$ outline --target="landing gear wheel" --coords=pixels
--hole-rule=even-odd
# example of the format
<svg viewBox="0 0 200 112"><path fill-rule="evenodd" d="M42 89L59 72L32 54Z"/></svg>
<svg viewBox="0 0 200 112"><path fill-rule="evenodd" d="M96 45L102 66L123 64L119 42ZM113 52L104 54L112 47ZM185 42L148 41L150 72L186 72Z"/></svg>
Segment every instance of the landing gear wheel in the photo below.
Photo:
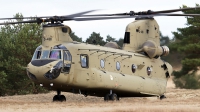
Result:
<svg viewBox="0 0 200 112"><path fill-rule="evenodd" d="M63 95L55 95L53 98L53 102L61 101L60 102L66 101L66 97Z"/></svg>
<svg viewBox="0 0 200 112"><path fill-rule="evenodd" d="M110 94L106 94L104 97L104 101L109 101L110 99Z"/></svg>
<svg viewBox="0 0 200 112"><path fill-rule="evenodd" d="M60 100L61 102L66 101L66 97L64 95L60 95Z"/></svg>
<svg viewBox="0 0 200 112"><path fill-rule="evenodd" d="M113 93L112 95L111 93L110 100L114 101L118 101L119 99L117 95L118 94Z"/></svg>
<svg viewBox="0 0 200 112"><path fill-rule="evenodd" d="M66 101L66 97L63 95L61 95L61 91L58 90L57 93L58 94L53 97L53 102L58 101L62 102L65 101Z"/></svg>
<svg viewBox="0 0 200 112"><path fill-rule="evenodd" d="M59 96L57 95L56 94L53 98L53 102L58 101L59 101Z"/></svg>
<svg viewBox="0 0 200 112"><path fill-rule="evenodd" d="M160 98L160 100L165 99L167 97L165 95L161 95Z"/></svg>
<svg viewBox="0 0 200 112"><path fill-rule="evenodd" d="M113 93L114 94L106 94L104 98L104 101L110 101L108 100L113 101L119 101L119 96L118 98L117 94Z"/></svg>

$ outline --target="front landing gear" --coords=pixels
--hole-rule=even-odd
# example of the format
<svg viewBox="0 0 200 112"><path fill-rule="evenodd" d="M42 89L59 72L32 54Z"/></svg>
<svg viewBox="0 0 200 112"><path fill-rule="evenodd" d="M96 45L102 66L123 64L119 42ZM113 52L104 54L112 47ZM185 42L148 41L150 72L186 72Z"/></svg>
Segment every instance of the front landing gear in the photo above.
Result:
<svg viewBox="0 0 200 112"><path fill-rule="evenodd" d="M61 91L58 90L57 93L58 94L53 97L53 102L58 101L62 102L65 101L66 101L66 97L63 95L61 95Z"/></svg>
<svg viewBox="0 0 200 112"><path fill-rule="evenodd" d="M104 98L104 101L110 101L108 100L113 101L118 101L119 100L119 96L118 98L117 94L113 93L111 94L106 94Z"/></svg>

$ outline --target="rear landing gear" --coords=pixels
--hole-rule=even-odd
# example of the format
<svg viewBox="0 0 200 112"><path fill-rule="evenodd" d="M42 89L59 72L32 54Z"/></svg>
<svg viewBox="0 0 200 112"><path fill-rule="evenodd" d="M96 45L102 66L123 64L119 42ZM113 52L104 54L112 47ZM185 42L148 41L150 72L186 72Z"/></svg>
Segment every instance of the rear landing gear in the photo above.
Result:
<svg viewBox="0 0 200 112"><path fill-rule="evenodd" d="M167 97L165 95L161 95L160 98L160 100L165 99Z"/></svg>
<svg viewBox="0 0 200 112"><path fill-rule="evenodd" d="M117 94L113 93L111 94L106 94L104 98L104 101L110 101L108 100L113 101L119 101L119 96L118 98Z"/></svg>
<svg viewBox="0 0 200 112"><path fill-rule="evenodd" d="M61 95L61 91L58 90L57 93L58 94L53 97L53 102L57 102L55 101L59 102L57 101L61 102L66 101L66 97L63 95Z"/></svg>

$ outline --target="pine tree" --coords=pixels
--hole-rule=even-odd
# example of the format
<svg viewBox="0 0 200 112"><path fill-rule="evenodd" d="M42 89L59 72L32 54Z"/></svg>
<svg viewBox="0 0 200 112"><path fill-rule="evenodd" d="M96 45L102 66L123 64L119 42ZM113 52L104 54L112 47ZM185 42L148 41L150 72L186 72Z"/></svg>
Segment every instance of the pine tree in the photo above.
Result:
<svg viewBox="0 0 200 112"><path fill-rule="evenodd" d="M196 17L186 17L187 19L187 27L183 28L178 28L177 30L179 31L173 33L176 39L176 42L169 46L173 50L175 50L180 53L183 57L181 63L182 63L182 67L181 71L175 72L174 71L175 80L174 80L177 87L184 88L192 88L197 89L195 88L200 88L199 76L197 74L196 76L196 71L199 70L200 64L200 17L194 16ZM193 10L183 11L183 13L188 14L200 14L200 9L195 9L197 10ZM183 6L183 8L187 8L187 6ZM199 6L197 3L196 6Z"/></svg>
<svg viewBox="0 0 200 112"><path fill-rule="evenodd" d="M70 33L70 37L71 37L73 41L82 42L82 38L77 36L76 34L75 36L75 32L71 32L73 33Z"/></svg>
<svg viewBox="0 0 200 112"><path fill-rule="evenodd" d="M105 40L104 42L103 37L100 36L100 33L93 32L90 36L90 37L86 39L86 42L90 44L94 44L104 46L105 44Z"/></svg>
<svg viewBox="0 0 200 112"><path fill-rule="evenodd" d="M25 68L30 61L36 47L40 45L41 43L42 30L40 25L33 23L28 23L24 24L21 24L5 25L0 28L0 77L0 84L4 86L0 86L1 92L0 90L0 95L11 94L24 94L32 92L35 88L34 84L32 82L28 77L26 74L26 68ZM24 17L20 14L16 14L15 18L16 17ZM21 21L23 20L17 19L17 21Z"/></svg>

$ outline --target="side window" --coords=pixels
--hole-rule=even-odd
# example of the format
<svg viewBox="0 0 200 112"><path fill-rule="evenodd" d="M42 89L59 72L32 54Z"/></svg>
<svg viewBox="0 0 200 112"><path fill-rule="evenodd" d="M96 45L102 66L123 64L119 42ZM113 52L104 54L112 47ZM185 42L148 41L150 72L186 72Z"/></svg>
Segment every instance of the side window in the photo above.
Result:
<svg viewBox="0 0 200 112"><path fill-rule="evenodd" d="M152 70L150 67L147 67L147 75L149 76L151 74Z"/></svg>
<svg viewBox="0 0 200 112"><path fill-rule="evenodd" d="M102 69L103 68L105 67L105 62L102 58L100 61L100 65Z"/></svg>
<svg viewBox="0 0 200 112"><path fill-rule="evenodd" d="M89 66L88 59L88 55L82 54L80 55L81 67L86 68L90 67Z"/></svg>
<svg viewBox="0 0 200 112"><path fill-rule="evenodd" d="M119 72L120 68L120 64L117 60L116 64L116 68Z"/></svg>
<svg viewBox="0 0 200 112"><path fill-rule="evenodd" d="M135 73L137 68L137 66L133 64L132 63L132 68L131 68L133 73Z"/></svg>

